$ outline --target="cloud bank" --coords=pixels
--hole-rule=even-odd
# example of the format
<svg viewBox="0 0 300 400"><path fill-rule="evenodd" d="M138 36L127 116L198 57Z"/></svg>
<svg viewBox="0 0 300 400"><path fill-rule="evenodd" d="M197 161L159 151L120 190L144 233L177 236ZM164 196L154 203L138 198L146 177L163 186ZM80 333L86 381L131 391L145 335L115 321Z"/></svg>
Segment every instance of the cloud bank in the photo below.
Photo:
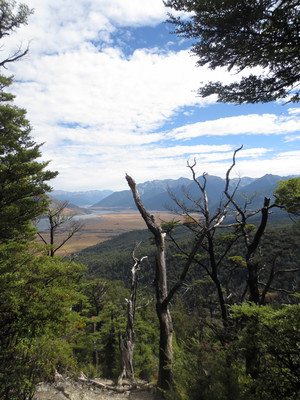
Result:
<svg viewBox="0 0 300 400"><path fill-rule="evenodd" d="M118 190L126 188L125 173L130 173L138 181L189 176L185 161L197 157L199 168L222 177L231 161L233 150L243 141L245 149L240 156L238 167L241 175L260 176L264 173L296 174L298 153L295 147L299 140L300 124L299 107L282 107L281 114L262 108L261 112L234 115L233 108L227 108L226 115L220 117L214 96L204 99L197 96L195 91L203 81L218 80L229 82L235 78L222 69L211 71L204 67L196 68L196 60L190 54L184 42L168 34L168 27L161 24L166 18L166 10L161 0L75 0L23 0L36 12L29 18L29 24L8 38L5 44L5 51L11 51L22 43L24 47L30 42L30 53L25 59L10 66L9 72L14 74L16 81L13 87L17 104L27 109L29 118L33 126L33 136L38 143L43 143L43 159L51 161L51 168L59 171L60 175L53 183L54 188L67 190L108 189ZM268 143L261 138L271 136L273 140Z"/></svg>

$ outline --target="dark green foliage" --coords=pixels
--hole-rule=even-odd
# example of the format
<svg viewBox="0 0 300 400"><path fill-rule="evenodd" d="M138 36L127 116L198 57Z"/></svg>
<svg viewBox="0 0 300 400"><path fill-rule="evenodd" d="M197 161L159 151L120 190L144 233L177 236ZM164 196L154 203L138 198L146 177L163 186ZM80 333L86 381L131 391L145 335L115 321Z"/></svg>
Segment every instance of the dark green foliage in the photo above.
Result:
<svg viewBox="0 0 300 400"><path fill-rule="evenodd" d="M121 367L121 363L119 345L119 337L124 331L126 327L126 311L127 305L125 300L129 293L122 283L118 281L111 282L97 278L90 279L82 285L82 293L86 296L85 301L78 305L76 309L80 312L81 318L81 323L80 332L77 338L77 342L74 347L75 355L81 370L91 376L101 376L112 379L117 379L120 373ZM157 324L155 312L152 302L148 295L142 293L138 293L138 300L135 324L135 328L137 336L134 363L136 376L145 379L151 379L155 371L157 359L156 353L157 347Z"/></svg>
<svg viewBox="0 0 300 400"><path fill-rule="evenodd" d="M14 239L21 238L33 231L31 225L33 220L44 212L47 206L47 199L42 195L51 188L45 182L55 177L58 173L45 170L48 164L47 162L38 162L37 159L41 155L40 150L40 146L36 144L30 136L31 131L31 127L27 119L25 110L20 109L12 104L13 96L2 91L11 84L12 79L0 76L1 91L0 112L0 185L1 189L0 196L0 211L1 215L0 230L0 242L13 238Z"/></svg>
<svg viewBox="0 0 300 400"><path fill-rule="evenodd" d="M70 362L70 352L66 343L74 319L79 318L71 311L71 306L78 302L79 296L76 290L79 274L84 269L75 264L48 257L46 252L32 244L23 244L13 242L0 245L0 363L1 367L0 378L0 399L28 399L39 379L52 377L55 369L61 365L62 369L66 367L65 362ZM62 345L55 347L48 346L51 342L56 343L59 336L62 340Z"/></svg>
<svg viewBox="0 0 300 400"><path fill-rule="evenodd" d="M223 346L217 343L214 331L208 327L213 325L213 321L208 324L202 324L202 330L195 329L196 324L185 324L186 335L177 339L175 349L175 373L176 393L171 394L170 399L191 400L295 400L299 399L300 379L299 373L300 361L298 346L300 338L300 305L285 305L280 307L264 306L258 306L254 304L244 304L232 308L231 320L235 329L236 335L229 345ZM246 370L247 353L251 353L253 349L258 350L256 363L257 369L255 378L251 377ZM186 310L177 308L177 312L173 314L175 328L178 322L197 320L195 315L186 316Z"/></svg>
<svg viewBox="0 0 300 400"><path fill-rule="evenodd" d="M286 305L279 308L273 308L269 306L260 307L253 304L244 304L242 305L233 307L234 318L239 318L242 328L239 334L238 341L238 346L240 350L240 354L250 351L253 344L259 349L258 357L256 376L255 380L245 376L245 385L243 386L244 398L250 399L273 400L297 400L299 395L300 385L300 358L298 349L300 338L300 305ZM252 331L254 326L255 332Z"/></svg>
<svg viewBox="0 0 300 400"><path fill-rule="evenodd" d="M190 270L186 283L171 304L171 310L175 335L175 374L176 392L171 394L172 399L235 400L252 399L252 391L263 400L270 400L259 388L260 383L257 379L263 378L257 358L251 368L249 355L256 349L261 337L255 326L251 335L251 324L247 325L248 338L247 347L242 339L246 333L246 326L237 324L231 318L230 305L242 302L247 276L243 240L237 240L230 230L225 229L214 236L216 257L223 255L223 249L232 241L236 242L223 260L220 272L220 278L229 310L229 319L225 329L221 321L221 312L214 283L201 265L195 262ZM263 297L265 303L279 305L285 301L295 303L296 299L292 294L299 284L299 274L297 261L300 255L298 246L299 228L297 224L286 226L271 226L265 233L256 256L261 266L259 277L261 293L265 292ZM147 230L120 235L116 238L88 249L78 254L78 260L87 260L94 273L100 277L113 278L122 275L124 284L128 285L130 277L131 259L130 255L138 239L145 239L139 248L140 256L148 254L149 260L142 266L140 287L145 287L147 292L151 293L155 261L154 246ZM155 347L151 338L155 337L155 318L147 323L143 314L141 319L137 316L137 340L135 361L136 375L142 377L151 377L155 368ZM185 257L177 257L178 248L169 242L168 251L169 279L173 282L180 273ZM189 250L192 240L187 239L184 227L180 227L177 238L180 247ZM208 254L200 250L197 256L203 266L209 262ZM254 224L249 224L247 228L249 235L253 235L256 229ZM173 224L167 224L165 230L173 229ZM237 334L242 328L241 339L237 340ZM273 282L266 288L270 275ZM139 292L137 296L148 296ZM282 382L282 378L278 376L278 382ZM254 357L261 357L259 352ZM252 372L252 378L247 374Z"/></svg>
<svg viewBox="0 0 300 400"><path fill-rule="evenodd" d="M275 203L281 206L289 213L294 215L298 217L300 216L300 177L296 178L293 178L286 181L279 181L278 188L273 192L276 198Z"/></svg>
<svg viewBox="0 0 300 400"><path fill-rule="evenodd" d="M151 382L158 369L158 355L159 333L159 327L155 307L154 300L150 298L145 294L138 292L138 308L136 314L135 321L136 343L135 345L134 360L135 375L140 378Z"/></svg>
<svg viewBox="0 0 300 400"><path fill-rule="evenodd" d="M136 231L123 234L113 239L85 249L76 255L76 261L83 263L88 268L90 273L101 278L112 280L121 280L128 287L130 280L130 272L132 261L131 256L132 250L138 240L143 240L137 252L142 256L147 255L148 259L144 261L140 274L140 287L147 286L151 292L154 277L155 255L155 249L148 231ZM260 259L261 270L259 280L266 283L273 267L274 274L272 283L265 301L293 301L287 293L295 291L299 282L299 275L296 271L298 267L297 261L300 257L299 240L299 229L298 224L282 225L270 225L264 236L262 243L257 253ZM220 273L221 282L228 296L232 293L230 303L240 301L245 288L247 276L245 265L245 251L243 241L239 240L234 245L223 261ZM191 267L187 278L188 292L186 306L190 308L203 307L211 312L218 312L217 300L214 285L203 268L195 263ZM172 243L168 243L167 263L169 267L167 273L172 282L178 277L185 259L177 256L179 251ZM223 230L216 237L216 256L221 255L228 241L233 239L231 232ZM191 245L191 239L186 238L191 234L181 226L176 237L181 248L188 252ZM205 252L200 250L198 256L204 266L209 260ZM273 290L274 288L285 289L286 292L278 292ZM186 286L181 291L186 292ZM253 229L249 226L249 232ZM262 291L265 286L261 286Z"/></svg>
<svg viewBox="0 0 300 400"><path fill-rule="evenodd" d="M238 381L238 375L235 363L231 363L233 356L231 347L220 345L218 338L218 331L222 329L222 325L216 318L212 319L203 309L196 307L191 311L187 311L185 306L178 297L176 303L172 308L172 316L176 335L175 356L175 369L174 367L176 393L172 393L169 398L173 400L239 400L240 387Z"/></svg>
<svg viewBox="0 0 300 400"><path fill-rule="evenodd" d="M131 280L130 272L132 265L132 252L137 243L141 242L137 252L137 257L147 256L148 258L144 260L139 274L141 285L146 285L151 286L155 276L154 264L155 266L155 256L156 252L153 238L148 230L139 230L122 234L112 239L87 248L74 255L76 262L82 263L88 268L89 274L105 279L112 280L121 280L128 288ZM167 260L169 267L167 273L173 280L179 274L178 265L178 258L175 256L178 250L174 245L168 243L169 250L167 256ZM191 244L189 239L190 235L184 228L180 227L175 233L175 237L181 239L183 247L187 247Z"/></svg>
<svg viewBox="0 0 300 400"><path fill-rule="evenodd" d="M299 91L297 87L300 75L299 66L299 51L300 47L299 32L299 5L298 0L287 0L276 2L272 0L230 0L226 1L212 0L168 0L164 3L173 10L186 12L184 17L169 16L168 21L176 26L175 32L181 36L194 40L192 51L198 58L198 65L207 65L212 69L219 67L225 67L229 70L242 71L246 68L262 67L263 71L260 75L251 74L232 84L224 85L220 82L210 82L199 90L200 96L218 95L218 100L222 102L246 103L267 102L282 98L289 98L289 101L299 101Z"/></svg>

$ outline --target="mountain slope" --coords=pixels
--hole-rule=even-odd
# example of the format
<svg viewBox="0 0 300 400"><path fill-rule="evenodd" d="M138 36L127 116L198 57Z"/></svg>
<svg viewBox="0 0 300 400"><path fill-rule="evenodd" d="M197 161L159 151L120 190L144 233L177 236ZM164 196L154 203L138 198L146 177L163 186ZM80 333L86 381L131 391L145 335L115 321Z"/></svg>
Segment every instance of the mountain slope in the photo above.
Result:
<svg viewBox="0 0 300 400"><path fill-rule="evenodd" d="M142 201L147 209L160 211L171 210L178 208L170 196L169 192L180 202L191 208L192 203L188 198L194 199L196 201L201 201L202 196L198 186L194 181L186 178L181 178L177 180L161 180L150 181L137 185ZM262 207L264 197L274 198L272 193L276 188L279 180L285 180L291 178L268 174L258 179L246 177L241 179L235 199L241 204L245 204L245 199L251 199L251 208ZM120 209L136 209L130 189L122 191L113 193L94 205L93 207L99 207L108 208L112 207ZM219 177L211 175L206 175L206 189L209 201L209 206L213 208L217 207L224 198L225 180ZM233 191L239 180L235 178L230 181L230 190ZM201 184L204 183L202 175L198 179Z"/></svg>
<svg viewBox="0 0 300 400"><path fill-rule="evenodd" d="M137 185L140 195L144 203L145 207L152 209L162 210L166 210L164 203L165 200L170 201L168 194L168 187L172 188L176 188L191 182L189 179L184 178L180 178L177 180L169 179L163 180L159 180L149 181ZM118 207L122 209L127 208L136 208L133 200L131 190L123 190L125 191L115 192L109 196L93 205L93 207Z"/></svg>

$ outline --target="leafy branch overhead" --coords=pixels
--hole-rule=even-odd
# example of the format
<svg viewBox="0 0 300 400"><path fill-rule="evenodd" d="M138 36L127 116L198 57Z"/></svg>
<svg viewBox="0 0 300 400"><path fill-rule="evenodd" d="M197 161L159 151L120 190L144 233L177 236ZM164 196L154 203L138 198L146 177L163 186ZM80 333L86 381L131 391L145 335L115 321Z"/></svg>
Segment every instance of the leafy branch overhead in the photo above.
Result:
<svg viewBox="0 0 300 400"><path fill-rule="evenodd" d="M33 9L30 9L27 5L23 3L19 4L17 10L14 10L16 3L15 1L0 0L0 41L14 32L18 28L23 25L27 25L28 17L33 13ZM11 63L17 61L23 57L27 54L29 49L28 46L24 49L22 49L22 44L11 53L6 55L4 59L0 60L0 67L6 68L6 64ZM3 44L0 49L3 50Z"/></svg>
<svg viewBox="0 0 300 400"><path fill-rule="evenodd" d="M220 82L210 82L199 89L198 94L205 97L217 93L219 102L242 103L252 103L273 101L277 99L286 99L291 102L299 102L300 62L299 58L300 40L299 30L300 22L299 0L261 0L255 1L243 0L231 1L205 0L166 0L165 5L175 11L185 12L183 16L169 15L168 22L176 26L175 33L185 38L194 40L191 51L198 57L197 65L202 66L206 65L213 70L219 67L226 67L228 71L241 72L249 68L251 73L244 76L238 81L228 84Z"/></svg>

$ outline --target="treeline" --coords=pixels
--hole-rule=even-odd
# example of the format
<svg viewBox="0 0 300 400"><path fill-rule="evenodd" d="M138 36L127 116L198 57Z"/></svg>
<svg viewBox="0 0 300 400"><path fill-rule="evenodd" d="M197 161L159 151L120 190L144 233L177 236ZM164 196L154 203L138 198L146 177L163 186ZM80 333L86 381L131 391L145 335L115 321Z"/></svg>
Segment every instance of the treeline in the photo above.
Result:
<svg viewBox="0 0 300 400"><path fill-rule="evenodd" d="M267 229L262 239L259 251L260 262L263 266L260 277L262 281L270 275L270 268L274 267L274 276L263 306L259 306L242 299L247 279L247 272L243 256L244 248L242 240L236 242L226 256L220 271L220 278L222 286L226 292L228 309L230 313L226 329L222 321L222 315L219 301L214 283L205 270L195 263L191 268L184 284L170 305L174 328L174 379L175 383L171 398L186 399L297 399L299 387L299 357L297 349L299 338L300 312L297 291L299 287L299 245L300 225L291 223L286 225L275 224ZM119 277L126 288L129 284L132 264L131 253L137 242L142 241L138 250L140 256L149 256L141 268L138 295L140 304L153 293L153 281L155 277L155 246L152 238L148 231L138 231L124 234L114 239L86 249L76 255L76 259L84 262L88 269L87 274L110 280ZM190 231L180 226L176 235L177 246L172 242L168 242L167 247L168 280L172 283L178 279L185 258L178 253L178 247L184 250L190 248L191 242ZM142 378L156 377L158 328L154 313L154 304L150 304L153 320L145 319L147 328L152 322L155 341L147 342L143 337L147 330L137 322L137 342L142 338L143 351L147 353L148 365L148 375L142 374ZM224 231L215 238L217 245L216 253L221 255L228 238L228 232ZM137 366L138 376L141 366L140 353L138 349L134 359ZM209 262L208 255L200 251L197 255L205 265Z"/></svg>
<svg viewBox="0 0 300 400"><path fill-rule="evenodd" d="M140 256L147 256L140 274L141 285L151 291L151 286L155 277L155 271L153 267L155 263L155 248L151 234L146 229L122 234L115 238L87 248L73 255L75 261L84 264L88 270L88 274L108 280L121 280L125 287L129 287L132 262L131 255L136 243L140 243L137 251ZM299 225L291 223L283 224L278 224L274 222L267 228L260 246L261 262L267 266L261 274L267 274L269 265L273 263L277 263L277 270L291 270L290 274L275 274L273 286L291 291L299 286L299 275L294 273L299 266L300 251L299 246L300 236ZM238 240L234 245L224 261L223 267L220 272L223 283L230 278L234 283L235 287L242 285L246 279L246 272L242 257L244 249L242 240ZM179 252L178 247L171 241L167 239L167 248L168 280L175 280L180 274L184 257ZM177 230L174 236L180 248L186 250L190 247L192 240L190 231L181 226ZM191 286L205 278L205 271L194 263L189 271L187 281ZM226 245L227 235L223 230L217 239L220 254ZM273 294L283 300L285 295L283 291ZM208 255L200 252L202 260L207 261Z"/></svg>
<svg viewBox="0 0 300 400"><path fill-rule="evenodd" d="M127 323L130 271L133 263L132 252L137 242L144 241L136 251L136 257L149 257L140 267L134 320L135 340L134 362L135 376L158 383L160 392L165 398L199 400L297 400L299 392L299 336L300 332L299 281L299 225L267 227L269 213L278 206L299 217L300 178L279 184L274 205L266 198L260 210L249 212L234 203L234 195L225 190L227 198L211 219L205 196L205 173L203 187L198 181L201 199L193 202L201 212L196 217L181 205L187 219L182 223L175 220L157 226L152 217L147 215L151 232L135 232L86 250L69 259L63 259L55 255L55 229L60 220L53 221L50 244L37 245L37 231L33 224L39 216L46 214L52 219L46 194L50 190L49 181L58 174L48 170L48 163L39 161L41 146L31 138L31 128L24 110L14 106L14 96L7 91L13 79L0 75L0 358L0 400L32 400L37 382L53 380L57 372L75 377L82 371L89 376L101 376L117 379L121 371L119 344ZM14 1L0 1L1 24L0 40L26 22L32 11L22 3L16 11ZM174 289L172 295L164 288L167 297L160 299L158 264L166 267L164 282ZM7 59L0 61L1 67L22 57L28 50L18 50ZM169 339L169 363L161 363L166 346L161 337ZM235 209L227 226L218 229L230 210ZM167 369L172 382L162 378ZM262 215L257 224L250 216ZM164 327L168 328L167 336L161 335ZM187 265L188 274L181 274Z"/></svg>

